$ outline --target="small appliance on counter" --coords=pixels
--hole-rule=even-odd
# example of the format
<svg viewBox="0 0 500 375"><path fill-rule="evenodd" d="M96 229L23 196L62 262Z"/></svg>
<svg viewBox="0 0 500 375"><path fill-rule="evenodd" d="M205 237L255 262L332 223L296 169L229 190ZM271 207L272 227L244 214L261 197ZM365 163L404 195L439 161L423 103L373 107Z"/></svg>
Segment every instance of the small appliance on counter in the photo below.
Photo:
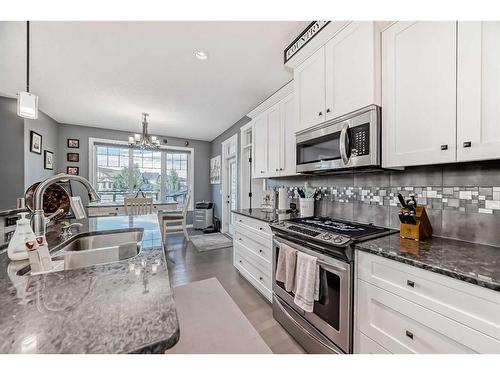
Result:
<svg viewBox="0 0 500 375"><path fill-rule="evenodd" d="M204 230L208 228L213 226L213 202L209 201L203 201L201 202L196 202L194 211L193 224L194 229L200 230Z"/></svg>

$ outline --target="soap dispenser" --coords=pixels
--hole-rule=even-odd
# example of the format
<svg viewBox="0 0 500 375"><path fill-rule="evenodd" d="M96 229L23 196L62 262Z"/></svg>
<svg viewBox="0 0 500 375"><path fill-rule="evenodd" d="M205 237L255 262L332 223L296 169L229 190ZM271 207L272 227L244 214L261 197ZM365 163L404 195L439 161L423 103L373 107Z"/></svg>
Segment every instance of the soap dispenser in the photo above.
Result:
<svg viewBox="0 0 500 375"><path fill-rule="evenodd" d="M27 212L23 212L19 214L21 218L17 220L17 224L16 229L9 243L8 248L8 256L11 260L16 261L28 259L28 253L26 247L26 242L36 242L36 238L33 232L31 227L30 222L26 217L29 213Z"/></svg>

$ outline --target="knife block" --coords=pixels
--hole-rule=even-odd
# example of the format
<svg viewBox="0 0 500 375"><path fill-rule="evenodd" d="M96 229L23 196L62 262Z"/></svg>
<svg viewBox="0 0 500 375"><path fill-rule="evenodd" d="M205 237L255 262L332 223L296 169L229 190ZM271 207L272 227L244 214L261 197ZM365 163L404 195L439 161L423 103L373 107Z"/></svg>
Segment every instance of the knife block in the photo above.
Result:
<svg viewBox="0 0 500 375"><path fill-rule="evenodd" d="M415 213L416 224L412 224L400 223L400 238L412 239L418 241L430 237L432 234L432 227L429 220L424 206L417 206Z"/></svg>

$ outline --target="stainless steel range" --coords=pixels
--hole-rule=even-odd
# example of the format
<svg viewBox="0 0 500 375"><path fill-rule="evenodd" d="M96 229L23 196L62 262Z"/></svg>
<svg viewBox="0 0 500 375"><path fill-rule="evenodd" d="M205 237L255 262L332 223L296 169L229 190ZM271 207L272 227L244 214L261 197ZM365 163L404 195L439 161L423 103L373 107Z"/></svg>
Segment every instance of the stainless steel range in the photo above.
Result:
<svg viewBox="0 0 500 375"><path fill-rule="evenodd" d="M274 233L273 260L273 315L302 346L310 353L352 353L353 287L353 281L354 243L393 233L393 230L380 227L335 219L311 217L312 218L298 218L271 224ZM295 304L293 292L287 292L283 284L275 280L276 264L282 242L302 252L317 257L320 268L320 288L324 297L314 303L313 312L306 312Z"/></svg>

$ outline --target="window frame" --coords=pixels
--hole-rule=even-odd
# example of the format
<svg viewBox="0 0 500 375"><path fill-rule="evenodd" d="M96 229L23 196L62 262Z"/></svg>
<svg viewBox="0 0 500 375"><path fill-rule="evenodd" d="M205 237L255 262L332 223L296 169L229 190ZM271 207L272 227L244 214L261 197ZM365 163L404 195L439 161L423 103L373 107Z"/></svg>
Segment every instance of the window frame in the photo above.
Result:
<svg viewBox="0 0 500 375"><path fill-rule="evenodd" d="M103 144L111 146L125 146L131 149L135 149L129 146L128 142L124 141L89 137L89 167L88 176L92 186L96 186L97 173L97 159L96 146L99 144ZM172 146L168 146L160 145L159 150L162 151L180 151L189 154L188 159L188 189L191 194L191 199L189 203L188 210L192 211L194 206L194 148L190 147ZM165 195L165 180L166 164L166 152L161 152L161 188L160 193L163 198ZM129 158L129 167L133 166L133 152ZM130 184L129 185L129 192L132 192Z"/></svg>

